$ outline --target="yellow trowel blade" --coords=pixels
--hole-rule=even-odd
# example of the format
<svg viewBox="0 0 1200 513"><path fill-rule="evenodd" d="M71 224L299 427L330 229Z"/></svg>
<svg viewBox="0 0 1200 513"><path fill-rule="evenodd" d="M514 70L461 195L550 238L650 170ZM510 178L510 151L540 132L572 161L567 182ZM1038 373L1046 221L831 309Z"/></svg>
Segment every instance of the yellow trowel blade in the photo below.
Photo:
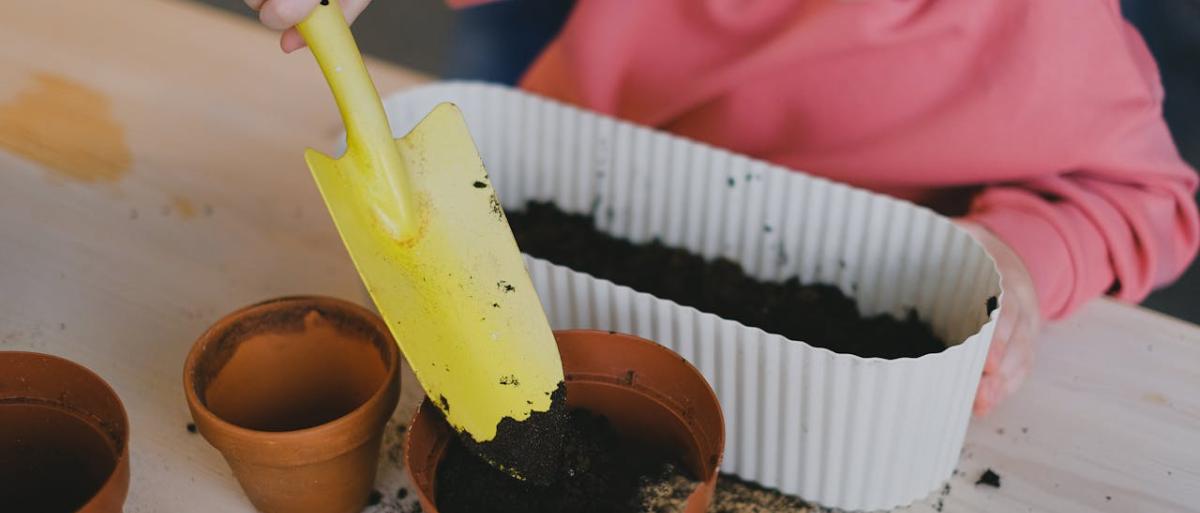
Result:
<svg viewBox="0 0 1200 513"><path fill-rule="evenodd" d="M438 404L450 425L464 435L469 446L494 464L519 477L542 480L551 469L537 467L547 463L539 448L557 455L563 407L563 374L555 340L491 183L459 110L452 104L440 104L405 137L393 141L382 107L335 0L321 5L299 27L326 75L348 129L348 150L336 160L309 149L305 157L338 230L366 286L427 394Z"/></svg>

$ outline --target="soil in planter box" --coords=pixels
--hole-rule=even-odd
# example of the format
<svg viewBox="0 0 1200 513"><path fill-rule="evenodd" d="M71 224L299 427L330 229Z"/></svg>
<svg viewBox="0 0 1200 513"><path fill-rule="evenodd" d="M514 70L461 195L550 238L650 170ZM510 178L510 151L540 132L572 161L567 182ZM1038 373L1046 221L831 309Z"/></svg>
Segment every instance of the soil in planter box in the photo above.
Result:
<svg viewBox="0 0 1200 513"><path fill-rule="evenodd" d="M570 415L559 477L546 487L511 478L508 474L496 470L465 449L455 436L451 438L445 458L437 468L436 503L441 513L661 513L682 512L686 499L697 485L669 456L618 435L605 418L583 410L573 410Z"/></svg>
<svg viewBox="0 0 1200 513"><path fill-rule="evenodd" d="M945 350L945 344L934 335L929 325L918 318L914 311L901 320L888 315L863 316L854 301L834 285L802 285L796 277L783 282L763 282L751 277L737 264L726 259L709 260L681 249L667 247L658 242L635 244L599 231L592 216L565 213L550 203L531 202L522 210L508 213L508 219L520 248L528 254L644 292L776 334L835 351L866 357L892 358L916 357Z"/></svg>

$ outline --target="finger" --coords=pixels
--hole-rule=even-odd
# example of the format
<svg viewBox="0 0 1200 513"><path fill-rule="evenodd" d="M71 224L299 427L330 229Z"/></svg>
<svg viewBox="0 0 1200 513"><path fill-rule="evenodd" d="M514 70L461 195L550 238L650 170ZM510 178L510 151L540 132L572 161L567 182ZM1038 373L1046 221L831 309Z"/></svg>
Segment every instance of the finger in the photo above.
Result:
<svg viewBox="0 0 1200 513"><path fill-rule="evenodd" d="M1022 336L1013 340L1001 367L996 400L1003 400L1017 391L1031 372L1033 360L1033 346L1031 337Z"/></svg>
<svg viewBox="0 0 1200 513"><path fill-rule="evenodd" d="M973 406L973 414L977 416L985 415L991 411L998 402L997 395L998 383L1001 378L999 374L991 374L993 375L984 376L979 385Z"/></svg>
<svg viewBox="0 0 1200 513"><path fill-rule="evenodd" d="M1006 350L1006 341L997 337L994 337L989 347L987 356L984 365L983 370L984 376L998 372Z"/></svg>
<svg viewBox="0 0 1200 513"><path fill-rule="evenodd" d="M283 31L302 21L312 10L318 4L319 0L271 0L263 4L259 14L260 21L266 26L275 30Z"/></svg>
<svg viewBox="0 0 1200 513"><path fill-rule="evenodd" d="M281 49L286 53L291 53L299 49L307 46L306 42L296 29L293 27L288 29L281 35L280 44ZM348 23L352 23L362 12L370 2L370 0L349 0L342 4L343 14Z"/></svg>
<svg viewBox="0 0 1200 513"><path fill-rule="evenodd" d="M280 42L281 49L286 53L290 53L306 46L306 44L303 38L294 27L288 29L282 34Z"/></svg>
<svg viewBox="0 0 1200 513"><path fill-rule="evenodd" d="M1006 396L1009 389L1006 385L1007 379L1006 372L1012 371L1012 363L1007 363L1015 357L1020 358L1020 354L1013 354L1014 337L1025 335L1018 328L1021 324L1021 313L1011 307L998 321L988 353L980 383L973 406L974 415L985 415L990 411Z"/></svg>
<svg viewBox="0 0 1200 513"><path fill-rule="evenodd" d="M1004 355L1007 351L1007 347L1019 320L1020 313L1010 307L1007 311L1003 311L997 322L984 366L984 373L987 374L997 372L1003 359Z"/></svg>
<svg viewBox="0 0 1200 513"><path fill-rule="evenodd" d="M255 11L259 11L265 0L244 0L245 4L251 9Z"/></svg>
<svg viewBox="0 0 1200 513"><path fill-rule="evenodd" d="M975 415L984 415L1017 391L1031 372L1033 359L1032 340L1019 335L1008 343L1008 348L998 370L983 377L980 386L973 409Z"/></svg>

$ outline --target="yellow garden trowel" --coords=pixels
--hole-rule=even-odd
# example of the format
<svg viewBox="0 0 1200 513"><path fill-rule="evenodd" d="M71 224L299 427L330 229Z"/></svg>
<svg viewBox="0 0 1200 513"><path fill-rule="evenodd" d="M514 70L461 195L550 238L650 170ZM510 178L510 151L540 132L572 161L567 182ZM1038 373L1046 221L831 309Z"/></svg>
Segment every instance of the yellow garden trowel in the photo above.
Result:
<svg viewBox="0 0 1200 513"><path fill-rule="evenodd" d="M557 466L566 416L562 369L556 343L494 190L459 109L450 103L439 104L406 136L394 140L380 100L336 0L324 0L298 27L327 79L346 127L348 150L336 160L309 148L305 157L338 230L370 294L423 387L469 448L497 467L521 479L547 483Z"/></svg>

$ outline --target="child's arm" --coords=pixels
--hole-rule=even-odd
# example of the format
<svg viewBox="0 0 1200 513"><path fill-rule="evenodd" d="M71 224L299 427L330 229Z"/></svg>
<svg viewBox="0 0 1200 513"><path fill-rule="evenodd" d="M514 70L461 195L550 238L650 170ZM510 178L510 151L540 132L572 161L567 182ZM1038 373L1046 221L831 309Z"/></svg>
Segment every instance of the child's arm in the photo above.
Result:
<svg viewBox="0 0 1200 513"><path fill-rule="evenodd" d="M1153 288L1175 279L1195 256L1200 242L1200 228L1194 196L1198 181L1196 173L1180 159L1161 116L1162 94L1151 59L1137 40L1132 42L1146 93L1105 114L1109 127L1102 144L1089 145L1077 169L988 187L973 202L967 227L976 223L975 232L996 258L1008 297L1018 310L1000 319L974 405L977 413L985 413L1014 391L1029 372L1034 338L1041 318L1061 318L1091 298L1110 292L1123 300L1140 301Z"/></svg>
<svg viewBox="0 0 1200 513"><path fill-rule="evenodd" d="M1130 105L1121 123L1115 123L1107 145L1096 150L1080 170L989 187L974 202L968 219L988 229L975 231L997 259L1008 298L1018 309L1000 319L975 403L976 413L984 413L1016 389L1028 373L1032 356L1032 345L1040 318L1061 318L1086 301L1107 292L1125 300L1140 301L1152 288L1175 279L1195 256L1200 239L1200 224L1193 195L1197 187L1197 174L1179 159L1160 114L1161 94L1142 103ZM1017 257L1016 269L1002 256L1007 252Z"/></svg>

